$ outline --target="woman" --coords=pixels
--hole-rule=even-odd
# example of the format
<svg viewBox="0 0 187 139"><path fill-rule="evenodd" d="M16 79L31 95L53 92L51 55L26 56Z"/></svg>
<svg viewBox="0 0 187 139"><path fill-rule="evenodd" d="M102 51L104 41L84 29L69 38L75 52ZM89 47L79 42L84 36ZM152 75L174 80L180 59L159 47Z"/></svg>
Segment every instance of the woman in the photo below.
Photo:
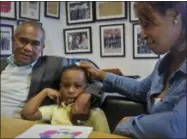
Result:
<svg viewBox="0 0 187 139"><path fill-rule="evenodd" d="M106 73L97 69L90 63L84 62L80 62L79 65L87 70L92 76L98 80L103 81L103 90L109 92L118 92L134 100L147 103L147 108L148 114L144 114L132 117L125 118L120 121L116 127L114 133L138 138L186 138L186 73L186 56L187 52L186 39L187 38L186 31L186 9L187 5L186 2L161 2L135 2L135 11L139 20L142 30L142 38L148 42L148 46L157 54L163 54L167 53L162 59L158 61L152 73L146 78L140 82L136 80L118 76L110 73Z"/></svg>

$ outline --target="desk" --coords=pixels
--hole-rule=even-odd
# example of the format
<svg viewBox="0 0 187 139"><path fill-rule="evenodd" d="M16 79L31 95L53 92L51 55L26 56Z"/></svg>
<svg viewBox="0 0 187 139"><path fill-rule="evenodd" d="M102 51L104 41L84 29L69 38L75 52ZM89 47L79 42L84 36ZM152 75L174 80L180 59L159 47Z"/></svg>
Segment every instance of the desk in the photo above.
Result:
<svg viewBox="0 0 187 139"><path fill-rule="evenodd" d="M23 120L21 119L17 119L1 117L1 138L14 138L28 129L33 125L36 123L32 121ZM88 138L126 138L126 137L110 134L99 132L92 131Z"/></svg>

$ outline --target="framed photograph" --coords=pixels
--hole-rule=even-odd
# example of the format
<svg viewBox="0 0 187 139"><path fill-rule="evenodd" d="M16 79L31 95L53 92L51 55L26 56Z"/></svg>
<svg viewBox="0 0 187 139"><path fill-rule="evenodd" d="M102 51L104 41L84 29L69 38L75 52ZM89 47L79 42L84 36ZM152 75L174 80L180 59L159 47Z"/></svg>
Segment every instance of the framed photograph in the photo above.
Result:
<svg viewBox="0 0 187 139"><path fill-rule="evenodd" d="M97 21L104 20L110 20L123 19L127 19L127 2L117 1L110 2L112 1L108 2L96 2L95 8L96 14L96 19Z"/></svg>
<svg viewBox="0 0 187 139"><path fill-rule="evenodd" d="M130 3L129 1L129 12L130 22L138 22L138 18L136 16L134 11L134 7L135 1L131 1Z"/></svg>
<svg viewBox="0 0 187 139"><path fill-rule="evenodd" d="M45 9L44 13L45 17L48 17L56 19L60 19L60 2L58 1L47 1L49 2L45 2L45 4L44 9Z"/></svg>
<svg viewBox="0 0 187 139"><path fill-rule="evenodd" d="M14 28L13 30L13 25L10 25L0 24L0 48L1 54L0 56L2 57L6 57L11 55L12 53L12 40L13 32Z"/></svg>
<svg viewBox="0 0 187 139"><path fill-rule="evenodd" d="M94 18L93 20L93 2L85 1L82 1L78 2L66 2L66 18L67 18L66 20L68 25L75 24L84 23L88 23L93 22Z"/></svg>
<svg viewBox="0 0 187 139"><path fill-rule="evenodd" d="M34 1L22 1L24 2L19 2L19 17L25 19L38 20L39 22L40 18L40 2Z"/></svg>
<svg viewBox="0 0 187 139"><path fill-rule="evenodd" d="M142 39L141 36L141 27L138 23L134 23L133 26L133 58L136 59L153 59L158 58L161 56L154 54L154 53L148 46L147 41Z"/></svg>
<svg viewBox="0 0 187 139"><path fill-rule="evenodd" d="M124 31L125 27L124 24L116 24L112 25L101 25L100 28L100 56L103 57L125 57L125 35Z"/></svg>
<svg viewBox="0 0 187 139"><path fill-rule="evenodd" d="M0 1L0 18L3 19L11 19L16 20L17 16L16 15L16 2L10 1Z"/></svg>
<svg viewBox="0 0 187 139"><path fill-rule="evenodd" d="M88 53L92 53L92 46L91 31L91 27L85 27L83 28L75 28L65 29L63 30L64 36L64 46L65 54L73 54Z"/></svg>
<svg viewBox="0 0 187 139"><path fill-rule="evenodd" d="M19 25L25 22L26 21L28 20L17 20L17 25ZM38 22L37 23L42 27L42 23Z"/></svg>

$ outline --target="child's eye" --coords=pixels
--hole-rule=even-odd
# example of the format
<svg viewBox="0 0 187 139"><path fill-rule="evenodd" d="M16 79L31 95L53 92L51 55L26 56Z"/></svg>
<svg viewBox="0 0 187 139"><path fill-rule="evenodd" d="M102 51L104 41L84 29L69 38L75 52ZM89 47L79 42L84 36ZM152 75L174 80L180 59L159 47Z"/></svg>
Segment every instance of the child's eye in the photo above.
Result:
<svg viewBox="0 0 187 139"><path fill-rule="evenodd" d="M81 88L83 86L81 85L76 85L76 88Z"/></svg>
<svg viewBox="0 0 187 139"><path fill-rule="evenodd" d="M67 88L71 86L68 84L65 84L61 85L65 88Z"/></svg>

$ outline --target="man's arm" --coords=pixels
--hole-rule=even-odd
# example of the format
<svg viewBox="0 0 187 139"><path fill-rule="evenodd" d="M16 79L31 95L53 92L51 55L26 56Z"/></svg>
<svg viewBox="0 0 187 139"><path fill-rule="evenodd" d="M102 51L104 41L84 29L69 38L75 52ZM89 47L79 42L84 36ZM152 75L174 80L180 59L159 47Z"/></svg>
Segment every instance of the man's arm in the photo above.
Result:
<svg viewBox="0 0 187 139"><path fill-rule="evenodd" d="M123 123L123 122L118 124L114 132L120 134L133 136L137 138L186 138L186 96L182 97L175 106L172 111L168 111L160 113L158 113L147 115L141 115L131 118L130 118Z"/></svg>

